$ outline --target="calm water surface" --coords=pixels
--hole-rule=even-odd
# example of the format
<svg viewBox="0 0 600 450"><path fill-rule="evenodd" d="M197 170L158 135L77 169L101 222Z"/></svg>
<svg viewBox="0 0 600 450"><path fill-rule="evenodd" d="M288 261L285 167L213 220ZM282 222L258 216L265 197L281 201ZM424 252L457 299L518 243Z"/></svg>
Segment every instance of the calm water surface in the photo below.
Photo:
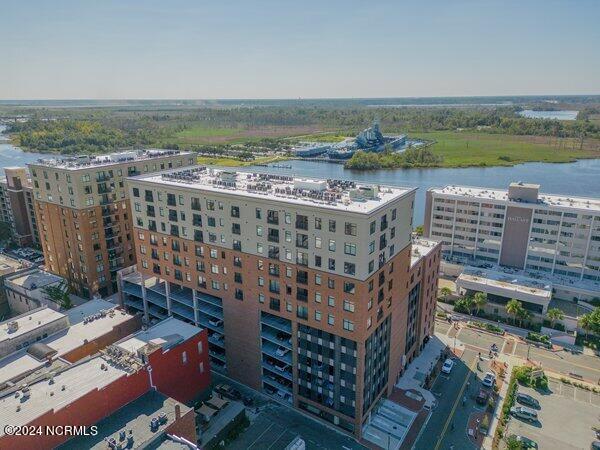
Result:
<svg viewBox="0 0 600 450"><path fill-rule="evenodd" d="M242 169L257 172L270 172L308 177L348 179L356 181L412 187L418 187L415 209L415 225L423 222L425 191L430 188L454 184L495 188L506 188L511 181L521 181L541 184L543 192L577 196L600 197L600 159L596 159L564 164L532 163L523 164L512 167L503 167L444 169L405 169L370 171L353 171L344 169L343 164L294 160L283 163L291 165L291 169L267 167L251 167ZM0 163L2 168L12 166L22 166L35 161L42 157L47 158L51 155L24 152L18 148L6 143L0 143ZM0 134L4 128L0 124Z"/></svg>
<svg viewBox="0 0 600 450"><path fill-rule="evenodd" d="M553 110L545 111L524 110L519 113L522 117L530 118L543 119L570 120L576 120L578 111L573 110L569 110L551 111Z"/></svg>

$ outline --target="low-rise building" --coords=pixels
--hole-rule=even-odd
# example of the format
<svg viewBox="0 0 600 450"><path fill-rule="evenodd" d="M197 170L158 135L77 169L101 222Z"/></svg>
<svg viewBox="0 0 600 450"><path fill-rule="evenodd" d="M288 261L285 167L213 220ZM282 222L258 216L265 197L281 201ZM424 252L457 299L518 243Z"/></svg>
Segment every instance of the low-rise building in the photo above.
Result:
<svg viewBox="0 0 600 450"><path fill-rule="evenodd" d="M0 321L9 316L9 307L5 290L1 288L4 284L4 279L8 276L27 269L30 265L29 263L12 258L4 254L0 253Z"/></svg>
<svg viewBox="0 0 600 450"><path fill-rule="evenodd" d="M95 299L64 312L59 312L46 307L42 307L4 322L0 323L0 347L2 354L0 358L0 394L18 383L29 382L46 377L50 372L68 366L131 334L141 327L141 316L131 315L105 300ZM8 324L16 321L16 325ZM9 333L9 325L13 331Z"/></svg>
<svg viewBox="0 0 600 450"><path fill-rule="evenodd" d="M29 270L8 276L4 280L4 287L11 314L22 314L32 310L43 306L47 306L52 309L59 310L61 306L52 300L45 291L50 287L60 287L64 282L64 278L37 268L34 268Z"/></svg>
<svg viewBox="0 0 600 450"><path fill-rule="evenodd" d="M88 430L102 420L116 413L121 429L132 430L133 443L151 440L141 425L135 427L137 434L133 434L133 426L129 428L124 417L128 414L118 410L154 390L177 401L173 402L162 399L165 410L150 407L150 414L159 414L151 418L140 419L149 429L181 435L191 442L196 441L192 412L179 403L191 402L210 385L210 370L208 364L208 347L206 330L169 318L150 328L131 335L109 346L94 357L52 373L48 378L20 386L0 397L0 423L18 426L40 427L70 425ZM25 436L14 436L6 434L5 430L0 430L0 448L31 448L50 449L64 443L74 435L65 433ZM145 411L133 410L138 416L144 415ZM102 433L110 432L107 427Z"/></svg>

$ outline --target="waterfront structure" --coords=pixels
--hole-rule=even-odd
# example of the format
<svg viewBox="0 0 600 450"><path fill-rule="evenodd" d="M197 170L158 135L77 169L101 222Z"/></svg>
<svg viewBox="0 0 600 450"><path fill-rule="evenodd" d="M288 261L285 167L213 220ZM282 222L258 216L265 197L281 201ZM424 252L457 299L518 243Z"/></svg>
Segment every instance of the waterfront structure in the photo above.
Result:
<svg viewBox="0 0 600 450"><path fill-rule="evenodd" d="M5 173L5 177L0 179L0 222L4 222L9 226L16 243L20 245L30 245L39 243L39 238L36 220L33 205L33 195L31 183L25 167L8 167L4 169Z"/></svg>
<svg viewBox="0 0 600 450"><path fill-rule="evenodd" d="M195 161L195 153L167 150L145 150L124 152L98 156L86 156L61 159L45 159L29 165L33 184L36 218L40 228L39 232L47 270L67 279L72 289L81 297L90 298L96 294L104 297L116 292L116 271L135 263L135 255L133 248L131 213L124 182L127 176L192 165Z"/></svg>
<svg viewBox="0 0 600 450"><path fill-rule="evenodd" d="M423 346L432 330L440 246L430 242L411 253L412 219L415 189L372 185L336 180L316 180L199 167L134 177L127 180L134 219L134 237L138 260L136 266L120 271L120 292L123 305L153 321L171 316L208 328L211 367L245 384L277 397L358 437L373 405L390 391L402 371Z"/></svg>
<svg viewBox="0 0 600 450"><path fill-rule="evenodd" d="M545 312L551 297L566 300L589 300L600 296L600 199L539 193L539 184L510 183L508 190L502 190L478 187L449 186L427 190L424 236L442 243L444 259L443 269L446 273L458 275L457 286L465 291L488 291L488 298L497 303L504 303L512 297L522 301L526 308L539 313ZM478 266L462 272L464 266Z"/></svg>
<svg viewBox="0 0 600 450"><path fill-rule="evenodd" d="M64 286L64 278L37 268L31 269L10 275L4 278L4 284L3 288L5 292L11 314L21 314L46 305L52 309L58 310L62 307L51 299L46 292L46 288Z"/></svg>
<svg viewBox="0 0 600 450"><path fill-rule="evenodd" d="M196 399L210 384L210 371L208 366L206 330L169 318L154 326L126 337L100 350L100 354L52 372L40 379L7 390L0 395L0 422L17 427L75 426L88 428L106 418L104 429L98 429L98 434L114 439L115 447L135 447L166 434L172 433L192 443L196 442L194 410L183 405ZM13 436L4 429L0 431L0 448L31 448L52 449L74 436L70 433L49 433ZM128 417L121 408L136 400L141 410L130 409L126 411L134 415ZM98 445L105 449L108 443L98 437ZM78 447L77 440L72 448L89 448L86 444ZM46 347L40 346L37 353L43 353ZM120 425L114 430L107 423ZM148 413L158 415L149 418ZM112 434L124 429L124 433ZM115 420L110 420L115 413Z"/></svg>

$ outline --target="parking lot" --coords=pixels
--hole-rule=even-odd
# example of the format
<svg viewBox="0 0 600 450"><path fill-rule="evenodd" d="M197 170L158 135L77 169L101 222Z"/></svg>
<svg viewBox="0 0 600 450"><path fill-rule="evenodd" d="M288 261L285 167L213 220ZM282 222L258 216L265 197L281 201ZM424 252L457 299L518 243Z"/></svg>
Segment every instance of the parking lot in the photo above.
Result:
<svg viewBox="0 0 600 450"><path fill-rule="evenodd" d="M541 393L531 388L519 386L519 391L533 396L541 403L538 412L539 422L530 424L514 417L510 419L507 435L514 434L525 436L537 442L540 449L589 449L591 444L595 439L594 428L600 426L599 416L600 412L600 395L551 379L549 383L550 393Z"/></svg>

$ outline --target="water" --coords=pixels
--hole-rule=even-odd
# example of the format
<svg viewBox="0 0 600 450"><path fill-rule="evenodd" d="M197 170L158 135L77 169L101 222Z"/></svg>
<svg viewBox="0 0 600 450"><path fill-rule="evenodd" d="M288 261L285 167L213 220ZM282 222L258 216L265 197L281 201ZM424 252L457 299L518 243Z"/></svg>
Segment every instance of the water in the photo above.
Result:
<svg viewBox="0 0 600 450"><path fill-rule="evenodd" d="M495 188L506 188L511 181L520 181L541 184L541 192L575 196L600 197L600 159L593 160L581 160L574 163L557 164L543 163L530 163L509 167L482 167L446 169L441 168L421 169L405 169L370 171L355 171L344 169L342 164L301 160L286 161L285 165L291 165L291 169L267 167L249 167L242 169L256 172L269 172L308 177L345 179L363 182L394 185L418 188L415 206L415 225L423 223L425 191L430 188L454 184ZM7 143L0 143L0 167L23 166L42 157L47 158L51 155L24 152L20 149ZM4 127L0 124L0 137Z"/></svg>
<svg viewBox="0 0 600 450"><path fill-rule="evenodd" d="M355 171L344 169L343 164L337 164L299 160L285 161L293 167L289 169L278 169L270 167L252 167L244 169L256 172L270 172L308 177L345 179L363 182L367 182L418 188L415 205L414 225L423 224L425 191L433 187L441 187L452 184L506 189L511 181L520 181L541 184L541 192L556 194L591 197L600 197L600 159L594 159L562 164L538 163L521 164L511 167L482 167L446 169L442 168L381 170L377 171Z"/></svg>
<svg viewBox="0 0 600 450"><path fill-rule="evenodd" d="M529 118L544 119L567 120L571 121L576 119L579 111L569 110L551 111L540 111L528 110L524 110L518 113L523 117Z"/></svg>
<svg viewBox="0 0 600 450"><path fill-rule="evenodd" d="M7 137L1 133L6 129L5 125L0 124L0 167L4 168L18 166L24 166L35 161L40 158L46 158L53 157L52 155L36 153L26 152L15 146L1 140Z"/></svg>

